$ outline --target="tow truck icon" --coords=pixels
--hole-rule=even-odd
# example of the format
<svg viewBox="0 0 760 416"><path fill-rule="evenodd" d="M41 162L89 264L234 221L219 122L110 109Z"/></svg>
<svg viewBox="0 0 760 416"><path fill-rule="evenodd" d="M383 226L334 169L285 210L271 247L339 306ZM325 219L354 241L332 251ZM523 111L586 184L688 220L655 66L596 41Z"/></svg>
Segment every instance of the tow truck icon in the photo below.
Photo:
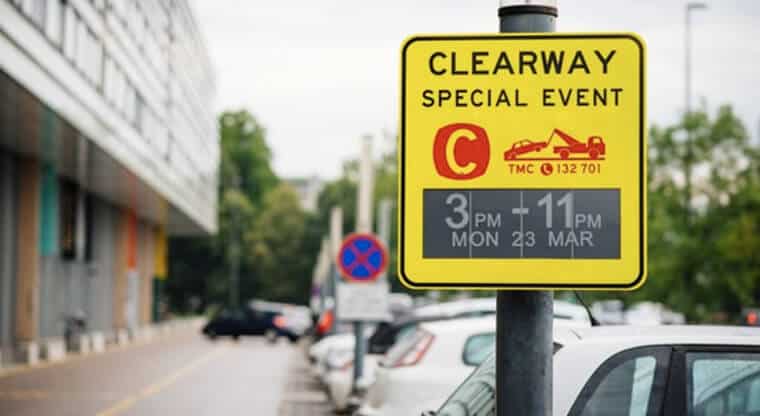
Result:
<svg viewBox="0 0 760 416"><path fill-rule="evenodd" d="M603 159L606 152L606 146L601 136L590 136L585 143L578 140L562 130L555 128L549 137L545 142L536 142L528 140L521 140L516 142L508 149L504 153L504 160L531 160L535 161L560 159L565 160L569 160L571 155L585 155L580 157L574 157L570 160L594 160ZM559 157L549 158L545 157L539 158L528 158L519 156L534 152L540 152L549 146L556 135L558 137L566 143L553 146L553 153Z"/></svg>

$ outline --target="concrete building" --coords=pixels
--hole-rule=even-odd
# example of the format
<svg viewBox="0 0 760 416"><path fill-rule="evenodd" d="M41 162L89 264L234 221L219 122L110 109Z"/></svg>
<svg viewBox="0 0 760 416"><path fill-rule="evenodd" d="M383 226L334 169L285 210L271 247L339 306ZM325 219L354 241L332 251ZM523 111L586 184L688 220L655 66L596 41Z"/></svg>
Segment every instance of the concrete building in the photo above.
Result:
<svg viewBox="0 0 760 416"><path fill-rule="evenodd" d="M303 210L307 212L316 212L318 203L318 197L324 186L324 181L316 176L286 179L285 182L291 186L296 192L298 196L300 204Z"/></svg>
<svg viewBox="0 0 760 416"><path fill-rule="evenodd" d="M216 231L216 189L220 151L212 103L215 93L214 75L194 14L186 0L0 0L0 352L2 361L51 355L62 341L68 317L85 316L88 331L97 331L107 337L138 330L155 316L155 288L166 275L166 235L206 234Z"/></svg>

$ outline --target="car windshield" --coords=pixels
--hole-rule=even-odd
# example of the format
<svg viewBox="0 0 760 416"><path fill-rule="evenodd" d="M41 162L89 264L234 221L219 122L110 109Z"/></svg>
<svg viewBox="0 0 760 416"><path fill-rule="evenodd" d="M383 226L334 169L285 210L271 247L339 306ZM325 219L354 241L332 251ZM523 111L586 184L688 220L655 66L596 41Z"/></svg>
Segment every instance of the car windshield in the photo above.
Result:
<svg viewBox="0 0 760 416"><path fill-rule="evenodd" d="M495 363L496 355L492 351L488 356L453 393L443 405L435 414L437 416L492 416L495 408L495 394L496 372ZM561 345L554 343L554 352L558 351Z"/></svg>

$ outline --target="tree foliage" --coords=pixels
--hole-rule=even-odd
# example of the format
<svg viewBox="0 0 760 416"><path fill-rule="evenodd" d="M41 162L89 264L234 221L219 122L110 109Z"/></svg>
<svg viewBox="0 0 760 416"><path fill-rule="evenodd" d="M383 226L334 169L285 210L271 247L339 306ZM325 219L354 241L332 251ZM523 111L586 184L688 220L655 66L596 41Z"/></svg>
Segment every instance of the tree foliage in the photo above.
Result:
<svg viewBox="0 0 760 416"><path fill-rule="evenodd" d="M245 253L252 263L254 274L258 279L257 286L257 297L282 301L303 303L309 292L311 283L311 268L314 261L307 242L307 218L293 189L284 183L265 195L260 213L254 224L245 235L246 249Z"/></svg>
<svg viewBox="0 0 760 416"><path fill-rule="evenodd" d="M219 232L209 237L175 238L170 239L170 276L167 282L166 292L173 310L182 311L186 309L191 298L198 298L202 306L226 303L229 299L231 264L235 258L239 258L239 280L240 301L245 302L253 297L279 301L306 303L315 254L313 218L301 210L298 199L293 190L282 183L271 167L272 152L266 141L266 131L248 111L229 111L220 115L219 124L221 155L218 202Z"/></svg>
<svg viewBox="0 0 760 416"><path fill-rule="evenodd" d="M648 202L649 280L642 289L626 297L626 301L651 300L664 303L675 310L683 312L693 321L723 321L737 316L743 306L757 303L760 278L760 265L750 253L760 245L760 213L757 209L760 196L757 153L750 143L745 128L729 106L722 106L712 115L703 110L687 114L675 125L666 127L654 126L650 129L648 174L649 182Z"/></svg>

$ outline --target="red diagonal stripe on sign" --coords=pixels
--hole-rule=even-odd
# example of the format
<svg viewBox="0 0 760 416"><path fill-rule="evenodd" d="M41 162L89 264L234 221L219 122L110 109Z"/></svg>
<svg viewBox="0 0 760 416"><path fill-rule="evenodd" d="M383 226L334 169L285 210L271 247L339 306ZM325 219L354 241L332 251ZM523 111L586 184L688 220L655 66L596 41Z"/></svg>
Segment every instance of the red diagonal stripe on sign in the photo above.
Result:
<svg viewBox="0 0 760 416"><path fill-rule="evenodd" d="M378 248L372 245L369 250L365 253L358 250L355 245L351 244L348 248L350 250L354 253L355 259L352 263L346 266L351 274L357 267L362 266L366 267L369 270L370 274L374 274L377 270L369 261L369 257L377 251L378 251Z"/></svg>

